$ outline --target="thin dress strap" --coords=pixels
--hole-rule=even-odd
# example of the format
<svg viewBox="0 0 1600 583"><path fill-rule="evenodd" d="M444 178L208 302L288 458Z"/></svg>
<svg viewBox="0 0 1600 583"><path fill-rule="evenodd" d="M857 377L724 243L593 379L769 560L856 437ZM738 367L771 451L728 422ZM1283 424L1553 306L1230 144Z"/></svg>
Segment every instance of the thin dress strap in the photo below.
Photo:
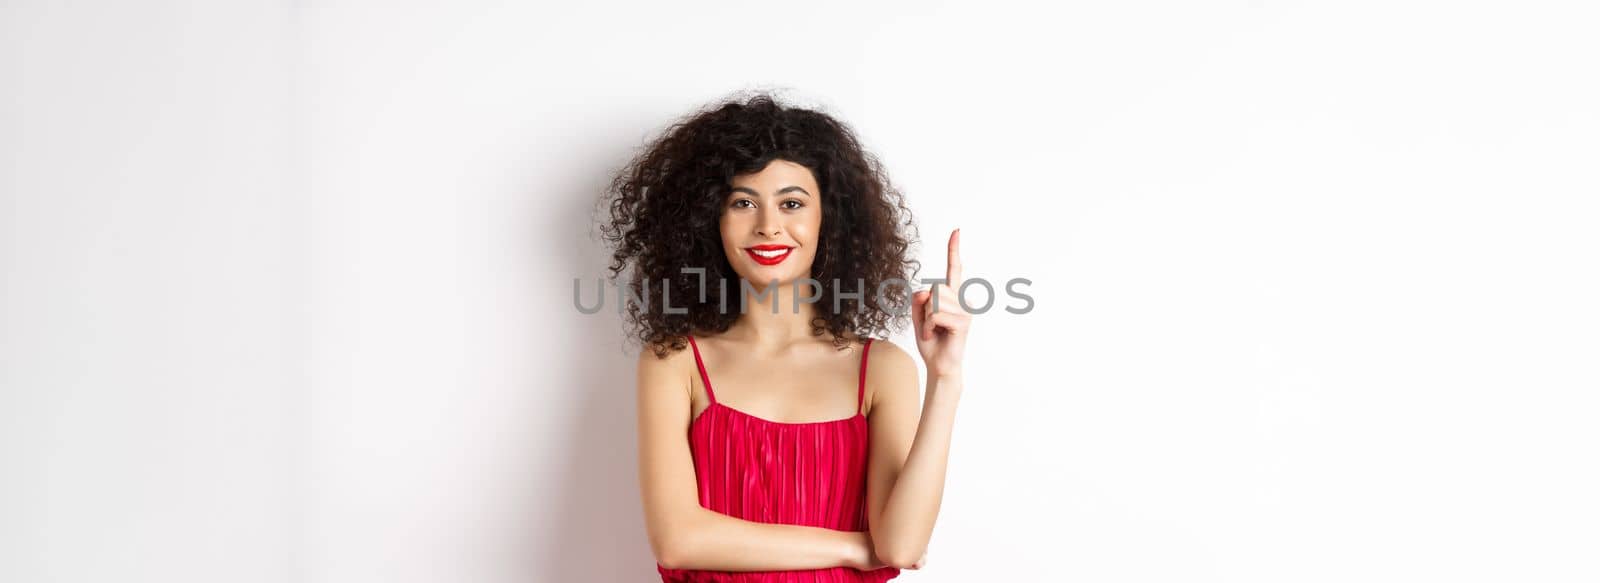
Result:
<svg viewBox="0 0 1600 583"><path fill-rule="evenodd" d="M692 335L687 335L688 339L693 351L697 367L710 402L715 403L716 401L707 372L703 364L701 355L697 345Z"/></svg>
<svg viewBox="0 0 1600 583"><path fill-rule="evenodd" d="M864 400L865 383L866 377L868 359L868 355L873 339L869 338L865 340L860 368L858 392L858 403L857 407L858 413L860 413Z"/></svg>

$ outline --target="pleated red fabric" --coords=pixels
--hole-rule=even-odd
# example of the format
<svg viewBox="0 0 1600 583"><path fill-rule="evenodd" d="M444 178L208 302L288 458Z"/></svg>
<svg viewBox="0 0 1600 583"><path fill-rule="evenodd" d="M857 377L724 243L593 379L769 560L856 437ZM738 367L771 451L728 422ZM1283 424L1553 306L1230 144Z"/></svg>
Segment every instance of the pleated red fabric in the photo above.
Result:
<svg viewBox="0 0 1600 583"><path fill-rule="evenodd" d="M866 471L869 436L867 418L861 412L871 338L864 341L856 413L850 418L816 422L792 423L770 421L721 404L716 398L697 345L691 335L689 339L710 405L691 422L688 435L695 466L700 505L711 510L750 521L802 525L849 531L866 531ZM847 567L784 571L721 571L669 569L656 564L665 583L832 583L881 582L897 577L901 569L889 567L866 571Z"/></svg>

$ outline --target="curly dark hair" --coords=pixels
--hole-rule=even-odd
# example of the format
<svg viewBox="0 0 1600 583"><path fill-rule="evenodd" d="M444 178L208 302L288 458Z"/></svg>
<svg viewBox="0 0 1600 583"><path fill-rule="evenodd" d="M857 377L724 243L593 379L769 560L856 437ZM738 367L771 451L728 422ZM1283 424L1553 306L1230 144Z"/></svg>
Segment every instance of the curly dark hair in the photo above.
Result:
<svg viewBox="0 0 1600 583"><path fill-rule="evenodd" d="M718 225L733 177L759 171L778 158L810 169L822 193L823 217L812 277L823 283L811 329L814 336L831 333L833 346L841 350L851 344L847 334L873 338L904 327L909 320L910 278L921 269L909 251L918 234L903 196L891 183L880 161L865 150L852 129L825 113L784 104L771 94L757 93L744 99L734 96L710 104L674 122L615 175L602 203L609 208L609 222L601 226L604 240L613 250L609 276L612 282L631 266L625 287L646 304L626 303L629 337L651 346L659 358L684 348L689 332L725 332L739 317L739 309L719 310L718 285L723 286L729 306L738 306L741 280L724 254ZM664 279L674 312L683 307L687 313L666 313L658 300ZM704 268L704 289L698 273L683 273L680 268ZM837 290L839 310L833 310Z"/></svg>

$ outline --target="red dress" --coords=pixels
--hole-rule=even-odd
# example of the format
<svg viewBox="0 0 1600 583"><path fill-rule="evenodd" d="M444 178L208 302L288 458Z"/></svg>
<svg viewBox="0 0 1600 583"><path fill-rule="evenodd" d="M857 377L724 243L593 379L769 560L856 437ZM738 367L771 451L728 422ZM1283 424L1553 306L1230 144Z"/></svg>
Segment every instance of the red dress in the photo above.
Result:
<svg viewBox="0 0 1600 583"><path fill-rule="evenodd" d="M862 410L870 338L863 345L856 416L821 422L791 423L771 421L722 405L716 399L694 337L689 338L710 405L690 423L688 432L701 506L720 513L755 522L805 525L845 531L866 531L866 471L869 434L867 420ZM848 567L783 571L712 571L666 568L656 564L664 583L804 583L881 582L897 577L901 570L890 566L866 572Z"/></svg>

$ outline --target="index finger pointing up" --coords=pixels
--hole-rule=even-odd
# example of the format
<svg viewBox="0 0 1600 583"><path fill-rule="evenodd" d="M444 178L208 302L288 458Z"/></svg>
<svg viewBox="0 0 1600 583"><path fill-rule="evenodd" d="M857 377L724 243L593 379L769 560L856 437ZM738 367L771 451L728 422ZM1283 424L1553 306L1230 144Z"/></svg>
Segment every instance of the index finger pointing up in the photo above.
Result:
<svg viewBox="0 0 1600 583"><path fill-rule="evenodd" d="M948 252L947 275L948 285L954 288L959 288L962 278L962 266L959 251L959 235L960 229L958 228L952 231L948 244Z"/></svg>

